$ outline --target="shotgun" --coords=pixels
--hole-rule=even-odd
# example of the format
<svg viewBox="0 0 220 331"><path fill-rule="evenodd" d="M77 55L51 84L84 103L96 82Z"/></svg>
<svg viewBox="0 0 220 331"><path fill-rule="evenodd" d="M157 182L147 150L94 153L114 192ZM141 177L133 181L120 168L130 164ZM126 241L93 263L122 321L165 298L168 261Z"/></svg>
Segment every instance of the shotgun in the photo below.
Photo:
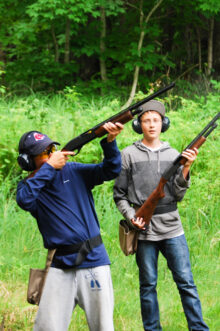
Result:
<svg viewBox="0 0 220 331"><path fill-rule="evenodd" d="M123 110L115 115L109 118L83 133L71 140L63 147L62 151L77 151L75 155L79 153L82 147L89 142L98 137L100 137L104 136L107 132L103 127L104 124L108 122L116 123L117 122L124 124L133 119L135 115L138 115L142 110L140 106L149 101L157 97L175 86L174 82L169 85L163 88L147 97Z"/></svg>
<svg viewBox="0 0 220 331"><path fill-rule="evenodd" d="M158 185L150 195L141 207L136 211L135 217L142 217L147 227L149 224L155 209L160 199L164 197L165 195L164 191L164 187L167 182L180 166L185 164L187 160L180 153L174 161L172 165L164 172L160 180ZM220 116L220 111L208 124L192 141L185 149L193 149L194 147L198 149L206 140L208 136L217 126L216 122Z"/></svg>

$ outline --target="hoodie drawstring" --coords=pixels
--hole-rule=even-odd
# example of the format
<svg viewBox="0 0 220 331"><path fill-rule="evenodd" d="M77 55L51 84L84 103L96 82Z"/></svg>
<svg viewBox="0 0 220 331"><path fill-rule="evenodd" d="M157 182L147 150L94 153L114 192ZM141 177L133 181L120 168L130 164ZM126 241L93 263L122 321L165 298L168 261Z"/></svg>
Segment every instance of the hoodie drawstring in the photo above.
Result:
<svg viewBox="0 0 220 331"><path fill-rule="evenodd" d="M158 157L157 158L158 163L157 161L158 169L158 173L160 173L160 150L158 150L157 153Z"/></svg>

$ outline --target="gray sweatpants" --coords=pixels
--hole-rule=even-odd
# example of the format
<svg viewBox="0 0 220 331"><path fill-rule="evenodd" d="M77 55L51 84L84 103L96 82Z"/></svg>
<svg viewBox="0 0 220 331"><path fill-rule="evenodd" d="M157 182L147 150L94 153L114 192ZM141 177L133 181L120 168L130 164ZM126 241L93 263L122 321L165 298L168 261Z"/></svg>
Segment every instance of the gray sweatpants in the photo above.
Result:
<svg viewBox="0 0 220 331"><path fill-rule="evenodd" d="M113 307L114 305L113 290L110 269L109 265L87 269L81 269L77 270L71 269L65 270L54 268L50 268L46 281L36 318L33 331L64 331L68 330L73 310L77 304L85 311L90 331L114 331L113 320Z"/></svg>

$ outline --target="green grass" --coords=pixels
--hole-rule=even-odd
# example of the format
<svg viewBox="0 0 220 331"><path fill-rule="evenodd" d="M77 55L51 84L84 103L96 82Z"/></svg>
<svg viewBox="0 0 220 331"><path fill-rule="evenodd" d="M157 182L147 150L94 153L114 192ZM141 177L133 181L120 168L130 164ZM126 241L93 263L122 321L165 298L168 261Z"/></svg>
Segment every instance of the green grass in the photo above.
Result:
<svg viewBox="0 0 220 331"><path fill-rule="evenodd" d="M44 266L46 254L34 219L16 205L15 198L16 183L23 175L15 164L17 153L17 147L18 139L25 131L35 129L43 131L53 138L61 142L62 146L71 138L85 131L104 119L119 111L119 101L108 98L96 100L88 100L83 96L80 101L66 99L61 95L49 97L45 96L33 95L25 98L16 98L8 100L0 100L1 131L2 140L0 144L0 178L1 182L0 191L0 326L3 319L5 330L31 330L36 312L37 307L30 305L26 302L26 294L29 268L40 268ZM180 212L190 250L193 273L202 304L204 317L209 326L211 331L216 331L220 329L220 270L219 257L220 253L219 204L219 171L220 167L219 154L220 144L219 129L216 129L201 148L198 157L192 169L192 184L184 199L179 205ZM119 248L118 233L118 222L121 217L114 204L112 197L112 189L113 181L95 188L94 195L97 211L101 226L102 236L112 263L111 267L115 299L114 322L116 331L137 331L142 330L142 326L140 310L138 272L134 256L125 257ZM174 112L169 112L172 126L164 135L163 139L168 141L180 151L187 145L219 110L219 97L215 95L209 95L206 100L182 100L183 107ZM162 326L164 331L183 331L188 329L177 289L163 257L159 256L159 265L158 294L159 300ZM75 160L82 162L98 162L102 157L102 152L97 139L84 147ZM69 330L80 331L88 329L84 313L78 306L74 312ZM131 129L129 122L118 139L119 149L123 148L139 138Z"/></svg>

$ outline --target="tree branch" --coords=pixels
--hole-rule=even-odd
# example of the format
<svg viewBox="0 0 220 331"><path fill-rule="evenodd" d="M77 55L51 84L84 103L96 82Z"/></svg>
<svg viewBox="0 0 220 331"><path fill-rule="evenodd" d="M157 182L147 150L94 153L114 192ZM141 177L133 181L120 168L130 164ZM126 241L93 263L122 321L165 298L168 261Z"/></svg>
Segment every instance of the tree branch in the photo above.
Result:
<svg viewBox="0 0 220 331"><path fill-rule="evenodd" d="M142 21L144 20L145 25L146 24L148 23L150 19L153 14L163 1L164 0L159 0L146 17L145 19L144 19L143 6L143 0L141 0L140 3L140 23L141 31L138 44L138 57L141 57L141 52L143 44L144 37L145 35L145 30L144 32ZM140 67L137 65L134 70L133 81L131 91L129 97L127 101L123 106L122 109L129 107L133 100L134 96L135 95L138 82L139 76Z"/></svg>

